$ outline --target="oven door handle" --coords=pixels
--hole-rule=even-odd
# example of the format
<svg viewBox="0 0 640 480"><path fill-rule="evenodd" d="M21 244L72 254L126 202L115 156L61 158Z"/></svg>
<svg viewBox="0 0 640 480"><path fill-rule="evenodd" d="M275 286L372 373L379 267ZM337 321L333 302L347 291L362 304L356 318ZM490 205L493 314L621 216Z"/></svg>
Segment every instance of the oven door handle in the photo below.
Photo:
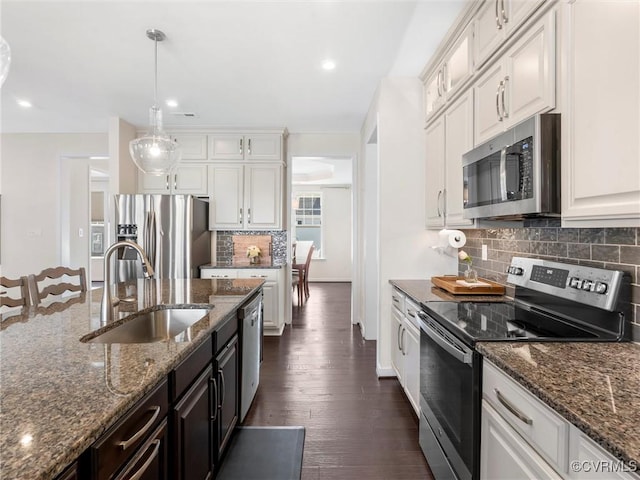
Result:
<svg viewBox="0 0 640 480"><path fill-rule="evenodd" d="M422 331L428 335L428 336L448 353L460 362L470 365L472 364L472 354L461 351L440 335L422 320L420 322Z"/></svg>

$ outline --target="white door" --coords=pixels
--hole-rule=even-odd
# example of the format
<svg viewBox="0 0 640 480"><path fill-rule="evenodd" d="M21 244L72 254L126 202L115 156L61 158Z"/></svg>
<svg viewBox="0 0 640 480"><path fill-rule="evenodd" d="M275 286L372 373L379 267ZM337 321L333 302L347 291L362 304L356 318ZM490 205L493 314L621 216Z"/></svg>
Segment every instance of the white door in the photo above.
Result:
<svg viewBox="0 0 640 480"><path fill-rule="evenodd" d="M563 42L568 45L569 70L567 86L563 103L568 105L562 116L563 146L562 159L562 220L587 220L594 226L603 226L602 220L621 221L620 226L640 225L640 81L640 4L636 2L596 2L580 0L570 5L571 28Z"/></svg>
<svg viewBox="0 0 640 480"><path fill-rule="evenodd" d="M281 160L282 150L281 145L282 135L264 134L254 134L245 137L246 148L245 155L245 159L248 161L256 161L260 160L275 161Z"/></svg>
<svg viewBox="0 0 640 480"><path fill-rule="evenodd" d="M445 111L445 147L446 169L445 177L446 181L445 197L446 203L446 219L445 223L448 227L455 226L466 226L473 225L473 220L463 219L463 197L464 193L463 182L462 155L473 148L473 90L469 91Z"/></svg>
<svg viewBox="0 0 640 480"><path fill-rule="evenodd" d="M425 184L426 188L426 224L427 228L439 228L444 226L444 201L443 197L444 193L445 133L445 122L444 115L440 115L426 130L426 180Z"/></svg>
<svg viewBox="0 0 640 480"><path fill-rule="evenodd" d="M249 229L276 229L281 227L282 194L281 165L246 165L245 170L245 189L244 204L246 208L245 219L245 227Z"/></svg>
<svg viewBox="0 0 640 480"><path fill-rule="evenodd" d="M476 67L480 67L499 46L505 38L505 31L502 25L503 20L500 2L500 0L484 0L479 10L476 14L474 22L474 46Z"/></svg>
<svg viewBox="0 0 640 480"><path fill-rule="evenodd" d="M203 134L176 134L171 136L174 137L178 144L182 154L182 160L197 161L207 161L207 135Z"/></svg>
<svg viewBox="0 0 640 480"><path fill-rule="evenodd" d="M266 282L263 285L263 310L264 328L279 328L280 324L278 317L278 286L277 282Z"/></svg>
<svg viewBox="0 0 640 480"><path fill-rule="evenodd" d="M240 160L244 159L245 144L244 143L244 136L237 134L217 134L209 136L209 158L216 160Z"/></svg>
<svg viewBox="0 0 640 480"><path fill-rule="evenodd" d="M474 141L476 145L480 144L504 130L504 119L501 112L502 90L504 86L505 69L503 61L499 61L490 67L475 84L473 89L474 101Z"/></svg>
<svg viewBox="0 0 640 480"><path fill-rule="evenodd" d="M402 384L404 384L403 380L404 372L404 360L401 345L401 341L403 326L403 315L394 308L391 308L391 320L390 324L391 332L391 360L392 366L397 375L398 381Z"/></svg>
<svg viewBox="0 0 640 480"><path fill-rule="evenodd" d="M480 476L480 480L533 480L546 479L550 480L562 478L517 434L484 399L482 403Z"/></svg>
<svg viewBox="0 0 640 480"><path fill-rule="evenodd" d="M242 228L244 224L243 197L243 166L239 165L212 165L209 170L210 179L209 184L209 191L213 198L212 205L213 213L212 224L214 228L221 229L238 229Z"/></svg>
<svg viewBox="0 0 640 480"><path fill-rule="evenodd" d="M404 375L405 391L416 413L419 418L420 412L419 402L420 388L420 333L419 329L409 322L405 322L404 335L401 342L404 350Z"/></svg>
<svg viewBox="0 0 640 480"><path fill-rule="evenodd" d="M509 124L515 124L526 119L535 114L553 108L555 103L555 12L551 11L539 22L528 31L525 36L512 47L506 55L505 99L501 99Z"/></svg>
<svg viewBox="0 0 640 480"><path fill-rule="evenodd" d="M171 178L171 174L159 175L152 175L141 172L138 172L138 190L140 193L157 194L166 194L170 193Z"/></svg>
<svg viewBox="0 0 640 480"><path fill-rule="evenodd" d="M207 165L202 165L186 166L182 165L176 169L172 176L173 180L172 193L182 194L203 195L207 195L208 191L208 186Z"/></svg>
<svg viewBox="0 0 640 480"><path fill-rule="evenodd" d="M505 18L504 18L506 33L509 34L526 20L545 0L505 0Z"/></svg>

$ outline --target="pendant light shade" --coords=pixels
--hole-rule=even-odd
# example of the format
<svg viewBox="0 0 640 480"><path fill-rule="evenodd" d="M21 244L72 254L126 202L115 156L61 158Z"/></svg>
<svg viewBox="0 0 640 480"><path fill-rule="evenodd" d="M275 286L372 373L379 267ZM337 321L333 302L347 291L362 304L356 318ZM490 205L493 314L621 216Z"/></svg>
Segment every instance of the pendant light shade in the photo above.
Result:
<svg viewBox="0 0 640 480"><path fill-rule="evenodd" d="M1 35L0 38L0 88L7 77L11 61L11 50L9 45Z"/></svg>
<svg viewBox="0 0 640 480"><path fill-rule="evenodd" d="M149 120L150 126L149 130L145 135L130 142L129 148L130 154L135 164L142 172L153 175L165 175L180 162L181 153L176 141L163 131L162 112L157 103L157 42L162 41L166 38L164 33L154 28L146 31L148 38L154 41L155 49L155 65L154 104L149 111Z"/></svg>

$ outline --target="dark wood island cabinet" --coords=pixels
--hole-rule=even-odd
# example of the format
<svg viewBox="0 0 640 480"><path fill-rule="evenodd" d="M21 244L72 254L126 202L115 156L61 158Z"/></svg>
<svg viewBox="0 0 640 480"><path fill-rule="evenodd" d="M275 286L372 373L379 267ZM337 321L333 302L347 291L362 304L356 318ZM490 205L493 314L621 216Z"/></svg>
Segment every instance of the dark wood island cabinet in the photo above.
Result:
<svg viewBox="0 0 640 480"><path fill-rule="evenodd" d="M92 290L62 309L44 306L36 310L21 309L0 328L0 372L3 382L0 398L3 408L0 417L0 473L3 478L27 478L37 480L69 480L214 478L239 418L242 332L238 322L238 310L260 293L264 280L154 279L136 285L140 292L135 311L166 308L211 309L178 337L155 343L88 343L99 333L101 290ZM32 379L48 378L46 385ZM128 317L121 315L119 323L128 322Z"/></svg>

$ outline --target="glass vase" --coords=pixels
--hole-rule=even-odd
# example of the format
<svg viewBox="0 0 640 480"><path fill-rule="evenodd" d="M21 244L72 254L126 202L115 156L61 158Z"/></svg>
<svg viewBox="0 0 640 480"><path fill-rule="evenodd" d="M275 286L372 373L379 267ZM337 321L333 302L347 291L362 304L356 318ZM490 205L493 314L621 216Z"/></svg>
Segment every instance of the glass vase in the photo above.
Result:
<svg viewBox="0 0 640 480"><path fill-rule="evenodd" d="M478 281L477 270L473 269L471 264L467 264L467 268L464 272L464 278L466 282L471 283L475 283Z"/></svg>

